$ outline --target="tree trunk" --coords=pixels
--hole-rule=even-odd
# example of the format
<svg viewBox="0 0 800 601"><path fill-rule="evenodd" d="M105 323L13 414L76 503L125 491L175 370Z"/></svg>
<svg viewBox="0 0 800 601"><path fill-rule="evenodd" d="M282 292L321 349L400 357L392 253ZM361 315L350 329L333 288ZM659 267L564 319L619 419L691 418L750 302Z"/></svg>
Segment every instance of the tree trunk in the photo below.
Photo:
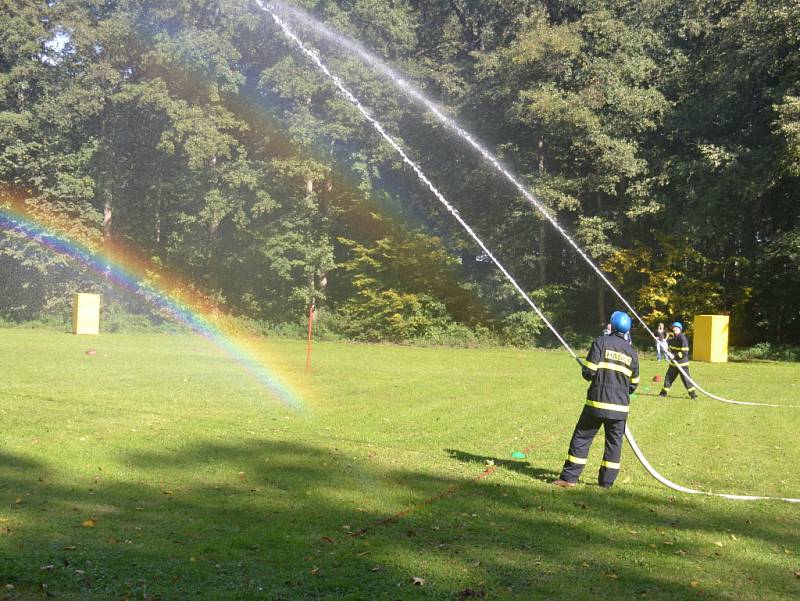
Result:
<svg viewBox="0 0 800 601"><path fill-rule="evenodd" d="M598 316L601 323L607 323L608 316L606 306L606 297L605 282L598 275L597 282L597 300ZM603 202L602 195L598 192L596 196L596 201L597 215L601 217L603 208Z"/></svg>
<svg viewBox="0 0 800 601"><path fill-rule="evenodd" d="M321 312L323 308L321 298L324 294L325 290L327 286L327 273L322 271L318 272L318 290L319 294L314 300L314 320L317 320L320 316Z"/></svg>
<svg viewBox="0 0 800 601"><path fill-rule="evenodd" d="M539 239L538 282L540 288L546 286L546 235L547 229L544 216L540 215L539 230ZM544 164L544 140L541 136L538 141L538 170L540 182L544 176L545 167Z"/></svg>
<svg viewBox="0 0 800 601"><path fill-rule="evenodd" d="M538 284L540 288L545 287L547 282L546 275L546 241L547 229L544 218L542 218L539 223L539 246L538 250L539 254L538 269Z"/></svg>
<svg viewBox="0 0 800 601"><path fill-rule="evenodd" d="M105 244L109 244L112 239L112 194L106 184L101 192L103 199L103 240Z"/></svg>
<svg viewBox="0 0 800 601"><path fill-rule="evenodd" d="M317 291L316 284L316 270L314 265L307 265L307 283L308 287L312 292L310 303L313 308L314 319L317 318L319 310L319 305L316 292ZM305 183L305 188L306 194L310 196L314 193L314 180L309 177Z"/></svg>
<svg viewBox="0 0 800 601"><path fill-rule="evenodd" d="M598 276L597 296L598 321L603 324L606 324L608 318L605 300L606 295L605 292L605 284Z"/></svg>
<svg viewBox="0 0 800 601"><path fill-rule="evenodd" d="M100 188L99 192L103 202L103 220L102 224L103 238L103 245L108 253L113 252L112 241L113 228L112 217L112 202L113 198L108 178L101 176L100 181ZM111 268L110 263L106 263L104 277L109 280L111 273Z"/></svg>

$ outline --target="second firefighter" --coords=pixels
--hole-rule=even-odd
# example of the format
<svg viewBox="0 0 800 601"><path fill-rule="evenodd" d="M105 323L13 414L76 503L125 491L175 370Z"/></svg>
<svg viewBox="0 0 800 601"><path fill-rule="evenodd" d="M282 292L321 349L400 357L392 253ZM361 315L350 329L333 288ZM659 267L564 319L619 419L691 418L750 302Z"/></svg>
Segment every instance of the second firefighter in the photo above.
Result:
<svg viewBox="0 0 800 601"><path fill-rule="evenodd" d="M671 326L673 333L668 342L668 352L669 366L665 376L663 387L658 396L666 397L673 383L679 375L691 399L697 399L696 389L689 378L689 342L687 337L683 331L683 324L680 322L674 322Z"/></svg>

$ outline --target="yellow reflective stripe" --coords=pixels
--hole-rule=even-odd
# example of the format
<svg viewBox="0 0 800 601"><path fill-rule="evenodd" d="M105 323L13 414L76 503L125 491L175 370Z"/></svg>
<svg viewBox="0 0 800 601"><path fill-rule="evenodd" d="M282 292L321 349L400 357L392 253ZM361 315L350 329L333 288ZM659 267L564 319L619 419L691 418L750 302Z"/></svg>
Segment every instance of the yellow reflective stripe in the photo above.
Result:
<svg viewBox="0 0 800 601"><path fill-rule="evenodd" d="M687 392L692 392L696 390L696 388L695 387L691 387L687 389Z"/></svg>
<svg viewBox="0 0 800 601"><path fill-rule="evenodd" d="M595 364L588 361L587 360L584 364L587 368L593 371L596 371L598 368L599 367Z"/></svg>
<svg viewBox="0 0 800 601"><path fill-rule="evenodd" d="M621 468L621 464L617 462L613 462L604 460L602 461L601 462L601 466L607 468L619 470Z"/></svg>
<svg viewBox="0 0 800 601"><path fill-rule="evenodd" d="M640 378L638 377L636 377L631 379L631 383L636 384L640 383Z"/></svg>
<svg viewBox="0 0 800 601"><path fill-rule="evenodd" d="M573 463L578 464L585 465L587 462L587 458L579 458L571 455L567 455L567 460Z"/></svg>
<svg viewBox="0 0 800 601"><path fill-rule="evenodd" d="M602 362L598 364L598 368L611 370L619 372L631 378L633 372L628 368L612 363Z"/></svg>
<svg viewBox="0 0 800 601"><path fill-rule="evenodd" d="M591 400L587 400L586 405L599 409L606 410L628 413L630 407L621 405L605 403L600 402Z"/></svg>

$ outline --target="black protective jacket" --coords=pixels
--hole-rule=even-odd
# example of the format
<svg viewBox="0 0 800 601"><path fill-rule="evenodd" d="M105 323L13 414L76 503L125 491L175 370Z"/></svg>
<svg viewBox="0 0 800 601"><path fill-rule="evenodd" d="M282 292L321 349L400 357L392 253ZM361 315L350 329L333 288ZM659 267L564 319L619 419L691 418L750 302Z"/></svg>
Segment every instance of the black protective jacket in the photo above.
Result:
<svg viewBox="0 0 800 601"><path fill-rule="evenodd" d="M591 382L587 392L586 404L590 412L598 417L608 419L626 419L629 412L630 394L634 392L639 383L639 364L637 352L619 333L598 337L592 345L582 369L583 378Z"/></svg>
<svg viewBox="0 0 800 601"><path fill-rule="evenodd" d="M689 350L690 352L688 337L682 332L680 335L671 337L668 342L669 351L674 355L672 362L679 365L684 366L689 364Z"/></svg>

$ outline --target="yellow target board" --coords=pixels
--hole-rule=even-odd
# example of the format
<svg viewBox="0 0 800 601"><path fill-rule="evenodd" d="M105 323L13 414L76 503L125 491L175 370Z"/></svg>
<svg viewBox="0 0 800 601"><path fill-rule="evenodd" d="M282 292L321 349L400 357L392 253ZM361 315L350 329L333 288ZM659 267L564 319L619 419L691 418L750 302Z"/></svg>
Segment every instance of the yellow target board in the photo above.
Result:
<svg viewBox="0 0 800 601"><path fill-rule="evenodd" d="M694 317L693 331L693 351L692 356L693 360L709 362L728 362L729 316L723 315L699 315Z"/></svg>
<svg viewBox="0 0 800 601"><path fill-rule="evenodd" d="M100 295L96 294L82 293L76 293L74 296L73 311L73 334L99 334L99 323Z"/></svg>

